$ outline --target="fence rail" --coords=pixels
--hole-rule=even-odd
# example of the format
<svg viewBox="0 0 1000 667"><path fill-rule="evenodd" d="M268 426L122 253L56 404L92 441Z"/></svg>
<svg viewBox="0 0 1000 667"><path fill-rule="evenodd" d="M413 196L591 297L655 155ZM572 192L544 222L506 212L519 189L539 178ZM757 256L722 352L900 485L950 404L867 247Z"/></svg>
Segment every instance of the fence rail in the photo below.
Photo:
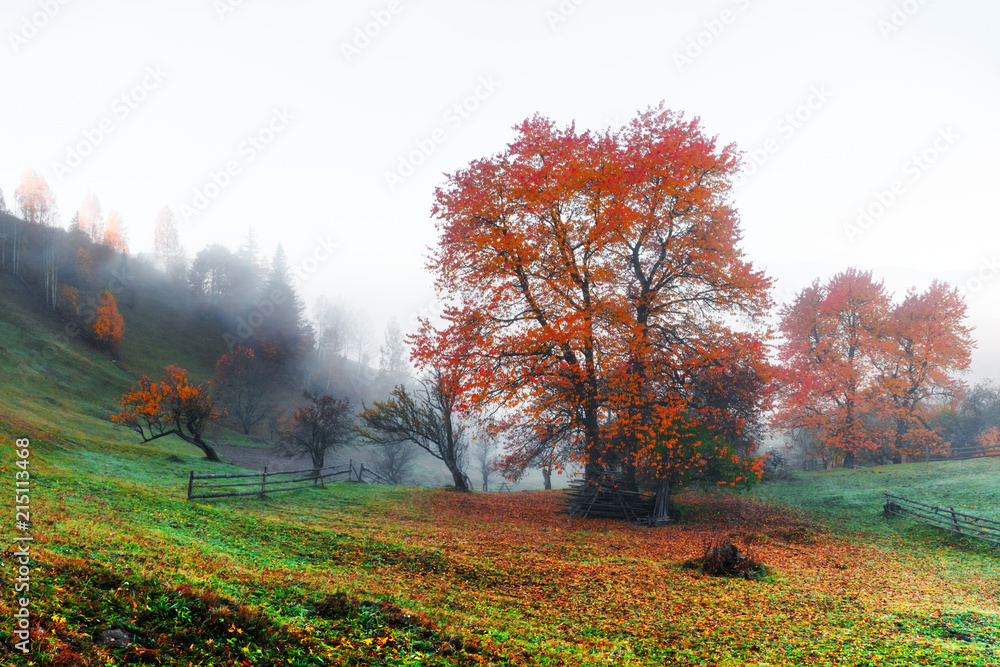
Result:
<svg viewBox="0 0 1000 667"><path fill-rule="evenodd" d="M269 472L266 468L260 473L216 474L200 474L190 473L187 494L187 500L198 499L260 495L281 491L287 491L308 488L346 476L346 480L371 483L390 484L386 479L361 464L357 469L351 460L347 465L329 466L317 470L312 468L298 470ZM255 481L221 482L216 480L254 480ZM231 489L240 489L252 486L254 490L240 491ZM286 477L290 475L300 475L297 477ZM199 493L195 491L208 491Z"/></svg>
<svg viewBox="0 0 1000 667"><path fill-rule="evenodd" d="M908 517L915 521L945 529L970 538L976 539L1000 546L1000 521L985 518L956 511L950 507L946 508L932 505L885 492L886 503L884 507L884 513Z"/></svg>
<svg viewBox="0 0 1000 667"><path fill-rule="evenodd" d="M970 446L951 447L947 453L938 453L930 452L926 453L924 457L926 461L966 460L976 458L996 458L1000 457L1000 448L996 447L985 447L977 445L968 445Z"/></svg>

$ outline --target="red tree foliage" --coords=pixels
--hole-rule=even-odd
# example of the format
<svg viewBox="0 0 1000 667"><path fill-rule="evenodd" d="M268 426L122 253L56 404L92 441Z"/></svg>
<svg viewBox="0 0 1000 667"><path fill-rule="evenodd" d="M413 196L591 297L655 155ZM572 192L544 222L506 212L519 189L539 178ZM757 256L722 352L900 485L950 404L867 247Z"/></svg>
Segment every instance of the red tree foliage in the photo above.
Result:
<svg viewBox="0 0 1000 667"><path fill-rule="evenodd" d="M679 419L700 421L699 405L692 403L690 360L713 360L732 355L719 348L723 340L742 345L764 335L734 336L730 324L738 315L754 329L769 306L769 280L742 257L737 213L727 202L739 159L733 145L719 149L701 130L697 119L689 121L661 106L640 114L627 127L598 134L560 128L538 115L517 126L518 136L503 153L473 162L437 190L434 211L442 238L428 263L446 305L442 332L425 325L413 342L416 362L448 367L459 358L476 372L464 376L461 390L471 407L501 406L516 415L510 423L536 426L541 434L561 432L561 445L593 475L605 464L621 468L627 485L635 487L637 471L686 464L662 454ZM512 452L514 466L531 459L524 450Z"/></svg>
<svg viewBox="0 0 1000 667"><path fill-rule="evenodd" d="M960 385L952 374L967 369L973 344L968 327L964 325L965 305L957 291L935 281L923 294L912 291L895 307L881 283L874 282L870 273L849 269L822 285L818 281L801 292L793 303L782 309L780 330L784 340L780 346L784 383L775 422L781 429L808 434L814 445L812 453L827 460L843 459L845 467L853 466L857 457L880 451L892 451L896 459L944 444L928 425L931 398L953 396Z"/></svg>

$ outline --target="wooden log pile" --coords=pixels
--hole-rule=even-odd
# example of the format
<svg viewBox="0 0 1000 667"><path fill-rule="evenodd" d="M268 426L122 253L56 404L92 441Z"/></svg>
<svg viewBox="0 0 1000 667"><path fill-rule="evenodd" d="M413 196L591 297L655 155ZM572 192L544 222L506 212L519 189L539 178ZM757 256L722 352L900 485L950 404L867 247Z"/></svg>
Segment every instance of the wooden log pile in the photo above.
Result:
<svg viewBox="0 0 1000 667"><path fill-rule="evenodd" d="M571 516L621 519L637 524L646 525L650 524L653 511L654 499L651 495L624 489L619 478L604 478L598 483L586 480L575 480L571 483L560 504L560 511Z"/></svg>

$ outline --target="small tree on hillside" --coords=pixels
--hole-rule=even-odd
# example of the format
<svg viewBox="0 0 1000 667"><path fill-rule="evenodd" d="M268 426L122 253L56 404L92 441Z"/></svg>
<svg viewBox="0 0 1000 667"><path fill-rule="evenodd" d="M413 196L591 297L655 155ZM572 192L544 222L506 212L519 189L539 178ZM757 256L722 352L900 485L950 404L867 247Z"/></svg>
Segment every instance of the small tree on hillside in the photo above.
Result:
<svg viewBox="0 0 1000 667"><path fill-rule="evenodd" d="M217 375L215 381L216 396L220 406L239 423L245 433L249 434L252 429L267 418L273 399L277 369L264 352L256 352L251 348L237 345L235 350L222 356L216 364Z"/></svg>
<svg viewBox="0 0 1000 667"><path fill-rule="evenodd" d="M457 423L458 410L455 378L435 368L430 378L424 379L415 394L408 391L404 385L396 385L387 401L373 402L373 407L364 409L360 416L364 425L360 432L363 439L370 443L383 446L401 442L410 442L420 447L445 464L453 478L455 489L459 491L470 491L464 468L468 445L465 435L465 427Z"/></svg>
<svg viewBox="0 0 1000 667"><path fill-rule="evenodd" d="M328 450L347 444L353 439L355 431L353 416L350 412L349 399L336 400L328 395L319 395L308 391L303 394L309 403L297 409L293 414L290 427L286 434L288 449L293 453L310 455L316 475L324 465L325 457Z"/></svg>
<svg viewBox="0 0 1000 667"><path fill-rule="evenodd" d="M124 321L117 308L117 302L110 290L105 289L101 296L99 305L96 312L96 318L94 324L94 335L99 347L117 357L124 330Z"/></svg>
<svg viewBox="0 0 1000 667"><path fill-rule="evenodd" d="M187 378L187 372L175 365L166 367L163 383L155 384L145 375L138 384L120 398L121 411L111 417L112 421L134 430L147 442L170 435L175 435L202 450L209 461L220 461L217 452L201 438L210 420L217 417L211 398L203 385L193 386Z"/></svg>

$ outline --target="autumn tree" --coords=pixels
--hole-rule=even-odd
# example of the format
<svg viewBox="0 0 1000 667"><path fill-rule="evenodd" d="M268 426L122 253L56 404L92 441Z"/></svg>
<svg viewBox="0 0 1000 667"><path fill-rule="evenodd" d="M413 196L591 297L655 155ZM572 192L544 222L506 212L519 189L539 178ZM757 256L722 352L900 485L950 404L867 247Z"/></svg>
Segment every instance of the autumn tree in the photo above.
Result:
<svg viewBox="0 0 1000 667"><path fill-rule="evenodd" d="M15 192L14 196L18 211L24 221L30 224L45 226L51 226L55 224L56 216L56 208L55 199L47 183L43 177L33 170L29 169L22 174L21 182Z"/></svg>
<svg viewBox="0 0 1000 667"><path fill-rule="evenodd" d="M117 308L117 301L109 289L105 289L101 295L93 326L95 339L99 347L111 354L117 356L124 332L124 321Z"/></svg>
<svg viewBox="0 0 1000 667"><path fill-rule="evenodd" d="M776 422L782 429L803 428L820 434L820 440L842 454L844 467L853 467L858 454L877 450L884 445L889 435L874 406L876 397L875 372L891 301L881 282L876 284L870 273L850 269L835 276L824 286L817 280L780 311L780 331L783 337L778 355L786 368L785 387Z"/></svg>
<svg viewBox="0 0 1000 667"><path fill-rule="evenodd" d="M759 339L740 333L732 333L728 339L718 341L708 349L708 353L688 358L680 368L686 376L690 394L688 409L692 414L697 414L701 423L734 447L741 456L751 456L765 436L766 414L771 409L776 388L773 368L768 359L768 349Z"/></svg>
<svg viewBox="0 0 1000 667"><path fill-rule="evenodd" d="M120 214L115 208L109 212L106 224L103 231L101 243L118 253L127 255L129 252L124 222Z"/></svg>
<svg viewBox="0 0 1000 667"><path fill-rule="evenodd" d="M274 364L264 351L256 352L251 348L237 345L234 351L223 355L216 363L216 377L214 383L216 400L221 408L238 422L245 433L250 434L253 428L269 417L273 405L276 383L276 370Z"/></svg>
<svg viewBox="0 0 1000 667"><path fill-rule="evenodd" d="M884 337L883 354L878 357L878 393L895 427L891 446L896 462L900 462L903 456L913 456L935 450L944 442L931 423L933 412L941 401L955 397L961 392L962 385L955 375L968 370L974 345L970 327L966 325L966 305L959 291L935 280L923 293L910 289L903 301L891 309Z"/></svg>
<svg viewBox="0 0 1000 667"><path fill-rule="evenodd" d="M639 469L655 469L665 437L689 411L690 380L678 367L684 359L710 355L715 341L726 340L737 319L758 339L764 336L762 319L769 307L769 280L742 257L738 216L729 203L732 181L740 166L735 146L720 147L701 130L697 119L688 121L661 106L641 113L625 128L595 133L560 128L538 115L517 126L517 138L500 154L476 161L448 177L447 183L436 191L434 209L441 238L429 261L439 295L447 304L441 331L425 326L414 340L417 362L447 365L451 349L465 344L470 366L477 369L461 387L471 405L518 411L524 423L539 423L555 401L574 407L557 413L574 420L569 451L579 451L588 477L594 478L606 464L619 467L626 487L637 488Z"/></svg>
<svg viewBox="0 0 1000 667"><path fill-rule="evenodd" d="M466 436L466 428L460 421L461 407L458 403L458 379L455 374L433 368L431 373L421 381L416 391L408 390L405 385L397 385L388 399L374 402L371 408L365 407L360 415L362 425L359 430L362 440L369 444L381 446L404 442L413 443L444 463L452 477L455 489L461 491L469 491L468 478L464 471L469 443Z"/></svg>
<svg viewBox="0 0 1000 667"><path fill-rule="evenodd" d="M121 409L111 420L133 430L146 442L171 435L175 435L202 450L209 461L220 461L217 453L202 437L209 422L218 416L213 407L213 402L206 389L201 385L193 386L187 378L187 371L173 364L165 369L164 380L158 384L145 377L119 400Z"/></svg>
<svg viewBox="0 0 1000 667"><path fill-rule="evenodd" d="M303 394L308 402L294 411L289 428L286 433L287 445L291 453L310 456L314 471L317 475L324 464L326 455L329 450L345 445L353 440L355 432L353 415L350 411L350 403L349 399L336 400L328 395L319 395L308 391Z"/></svg>
<svg viewBox="0 0 1000 667"><path fill-rule="evenodd" d="M877 460L885 451L898 462L903 455L919 453L944 443L929 421L934 401L954 395L961 385L953 375L968 368L972 342L969 328L964 324L965 305L957 291L936 281L923 294L912 290L895 306L881 283L874 282L871 273L848 269L824 284L816 281L781 311L780 330L783 338L779 353L782 363L783 389L779 398L775 423L780 429L807 437L824 459L842 457L844 467L853 467L859 457Z"/></svg>

